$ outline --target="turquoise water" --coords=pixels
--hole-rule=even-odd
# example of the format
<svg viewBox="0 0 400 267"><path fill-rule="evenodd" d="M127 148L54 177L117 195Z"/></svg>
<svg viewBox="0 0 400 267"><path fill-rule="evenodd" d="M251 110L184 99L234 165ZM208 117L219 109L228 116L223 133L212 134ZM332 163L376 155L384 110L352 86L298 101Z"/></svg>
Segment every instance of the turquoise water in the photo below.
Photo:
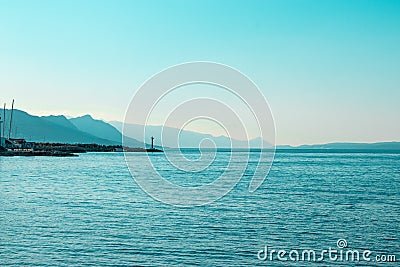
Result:
<svg viewBox="0 0 400 267"><path fill-rule="evenodd" d="M252 175L245 175L232 192L210 205L190 208L178 208L155 201L141 190L131 176L125 164L123 153L88 153L76 158L24 157L0 158L0 266L135 266L139 265L158 266L186 265L219 266L293 266L295 262L261 262L257 257L258 251L266 246L276 249L312 249L319 250L335 246L339 238L348 240L348 247L371 250L374 254L395 254L400 261L399 225L400 217L400 154L370 153L292 153L277 153L270 174L261 187L252 194L247 189ZM192 186L208 182L210 175L193 175L176 171L165 165L160 167L171 181ZM229 152L219 152L214 173L229 160ZM355 264L325 261L324 266L341 266ZM298 262L297 265L321 265L321 263ZM137 152L134 156L140 162L145 155ZM146 170L138 168L135 175L146 174ZM383 266L399 266L397 262L381 264ZM361 264L375 266L375 262L364 262ZM167 162L160 160L159 165Z"/></svg>

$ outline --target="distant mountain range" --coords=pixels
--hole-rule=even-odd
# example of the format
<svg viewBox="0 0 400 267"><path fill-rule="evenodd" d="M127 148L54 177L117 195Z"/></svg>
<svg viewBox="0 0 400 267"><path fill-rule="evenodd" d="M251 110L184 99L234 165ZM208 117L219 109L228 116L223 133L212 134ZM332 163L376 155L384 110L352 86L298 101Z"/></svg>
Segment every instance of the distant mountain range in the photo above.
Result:
<svg viewBox="0 0 400 267"><path fill-rule="evenodd" d="M256 138L249 141L238 140L229 138L225 136L218 136L216 137L210 134L205 134L192 131L182 130L165 126L146 126L145 131L147 136L153 136L159 145L162 139L162 145L165 147L171 147L198 148L203 139L208 139L208 142L204 142L202 146L207 148L214 147L213 142L217 148L227 148L231 147L238 148L246 148L250 146L255 148L264 147L271 147L273 146L260 138ZM143 139L143 126L136 124L123 124L122 122L114 121L108 122L120 131L121 133L123 130L125 135L139 140Z"/></svg>
<svg viewBox="0 0 400 267"><path fill-rule="evenodd" d="M88 143L109 144L113 143L109 140L81 131L67 119L63 116L50 116L44 117L34 116L20 110L14 110L13 117L13 125L11 135L14 138L24 138L30 141L76 143ZM9 130L10 110L6 110L5 136L7 136ZM1 114L2 118L3 114Z"/></svg>
<svg viewBox="0 0 400 267"><path fill-rule="evenodd" d="M39 116L31 115L24 111L18 110L14 110L13 119L13 124L11 137L16 138L23 138L29 141L46 142L73 143L93 143L107 145L116 145L121 144L123 139L125 145L132 147L144 147L149 145L139 141L143 139L142 126L135 124L125 124L124 131L125 136L122 135L123 123L118 121L106 122L95 119L88 115L75 118L67 118L63 115L53 116ZM249 143L251 148L255 148L263 147L272 147L270 144L260 138L253 139L248 142L229 138L225 136L220 136L216 137L212 135L178 129L169 127L157 126L146 126L146 139L154 135L156 144L161 145L161 137L163 137L162 144L165 147L178 147L178 141L180 147L193 148L198 148L201 141L205 139L210 141L203 143L204 147L213 147L212 141L219 148L227 148L231 147L231 140L233 148L247 148ZM400 150L400 142L358 143L337 143L294 146L287 145L281 146L277 146L277 149L366 149L389 150ZM7 137L9 126L10 110L6 110L6 118L5 131ZM151 141L147 139L147 144ZM2 111L0 116L3 117Z"/></svg>
<svg viewBox="0 0 400 267"><path fill-rule="evenodd" d="M16 138L23 138L29 141L44 142L75 143L93 143L105 145L117 145L122 143L122 135L116 128L105 122L100 120L94 120L91 116L87 115L80 117L69 119L62 115L56 116L37 116L31 115L24 111L18 110L14 110L11 137ZM131 147L144 147L143 143L131 138L127 137L125 139L127 145ZM7 137L9 129L10 110L6 110L6 115L5 134Z"/></svg>
<svg viewBox="0 0 400 267"><path fill-rule="evenodd" d="M366 143L358 143L338 142L333 142L335 143L319 144L308 145L292 146L278 146L278 148L285 149L338 149L336 150L342 149L346 149L361 150L365 149L378 150L400 150L400 142L388 142Z"/></svg>
<svg viewBox="0 0 400 267"><path fill-rule="evenodd" d="M113 126L101 120L94 119L89 115L85 115L85 116L74 118L69 119L70 122L77 127L80 131L91 134L91 135L103 138L119 144L122 142L122 133ZM132 138L125 136L124 139L124 145L131 147L145 147L144 143Z"/></svg>

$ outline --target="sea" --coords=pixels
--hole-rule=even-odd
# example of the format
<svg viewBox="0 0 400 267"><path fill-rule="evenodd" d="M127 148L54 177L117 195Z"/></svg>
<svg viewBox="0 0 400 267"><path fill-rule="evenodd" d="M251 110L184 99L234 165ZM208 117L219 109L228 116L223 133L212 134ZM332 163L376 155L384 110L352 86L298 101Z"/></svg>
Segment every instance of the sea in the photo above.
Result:
<svg viewBox="0 0 400 267"><path fill-rule="evenodd" d="M145 153L132 153L128 156L136 162L138 167L130 172L123 153L87 153L74 157L0 157L0 266L400 266L400 152L376 151L328 151L290 150L277 151L268 176L259 188L253 192L248 191L252 176L244 174L230 192L211 203L198 206L181 207L162 202L147 194L138 184L134 177L146 177L148 171L142 162L149 156ZM229 161L231 153L239 153L244 161L253 157L252 152L219 151L208 157L213 159L213 163L205 170L187 172L172 165L164 154L150 155L157 158L155 162L165 178L185 186L198 186L213 179L213 175L221 174ZM168 154L183 153L188 158L199 158L213 152L192 150L182 151L177 150Z"/></svg>

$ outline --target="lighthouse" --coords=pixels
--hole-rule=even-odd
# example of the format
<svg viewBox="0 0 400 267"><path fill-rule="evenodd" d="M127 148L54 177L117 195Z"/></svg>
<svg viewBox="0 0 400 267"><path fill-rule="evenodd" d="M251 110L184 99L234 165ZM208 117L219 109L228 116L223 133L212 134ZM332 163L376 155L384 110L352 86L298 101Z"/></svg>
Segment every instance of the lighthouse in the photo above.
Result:
<svg viewBox="0 0 400 267"><path fill-rule="evenodd" d="M151 140L151 147L146 149L147 152L164 152L160 149L158 149L154 147L154 138L152 135Z"/></svg>

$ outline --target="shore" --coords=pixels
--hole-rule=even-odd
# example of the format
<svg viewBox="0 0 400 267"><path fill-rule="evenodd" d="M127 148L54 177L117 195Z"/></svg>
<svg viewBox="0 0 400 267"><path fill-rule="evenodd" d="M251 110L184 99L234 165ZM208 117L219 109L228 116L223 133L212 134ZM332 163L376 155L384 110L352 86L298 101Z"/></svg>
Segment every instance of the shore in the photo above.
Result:
<svg viewBox="0 0 400 267"><path fill-rule="evenodd" d="M81 153L92 152L163 152L162 150L154 148L147 149L143 148L138 148L124 147L120 145L111 145L89 144L75 144L53 143L48 143L30 142L24 144L21 148L7 149L0 150L0 156L43 156L66 157L72 157L77 156Z"/></svg>
<svg viewBox="0 0 400 267"><path fill-rule="evenodd" d="M44 156L63 157L76 157L79 155L75 154L66 152L56 151L2 151L1 153L0 151L0 156L5 156L9 157L16 156Z"/></svg>

